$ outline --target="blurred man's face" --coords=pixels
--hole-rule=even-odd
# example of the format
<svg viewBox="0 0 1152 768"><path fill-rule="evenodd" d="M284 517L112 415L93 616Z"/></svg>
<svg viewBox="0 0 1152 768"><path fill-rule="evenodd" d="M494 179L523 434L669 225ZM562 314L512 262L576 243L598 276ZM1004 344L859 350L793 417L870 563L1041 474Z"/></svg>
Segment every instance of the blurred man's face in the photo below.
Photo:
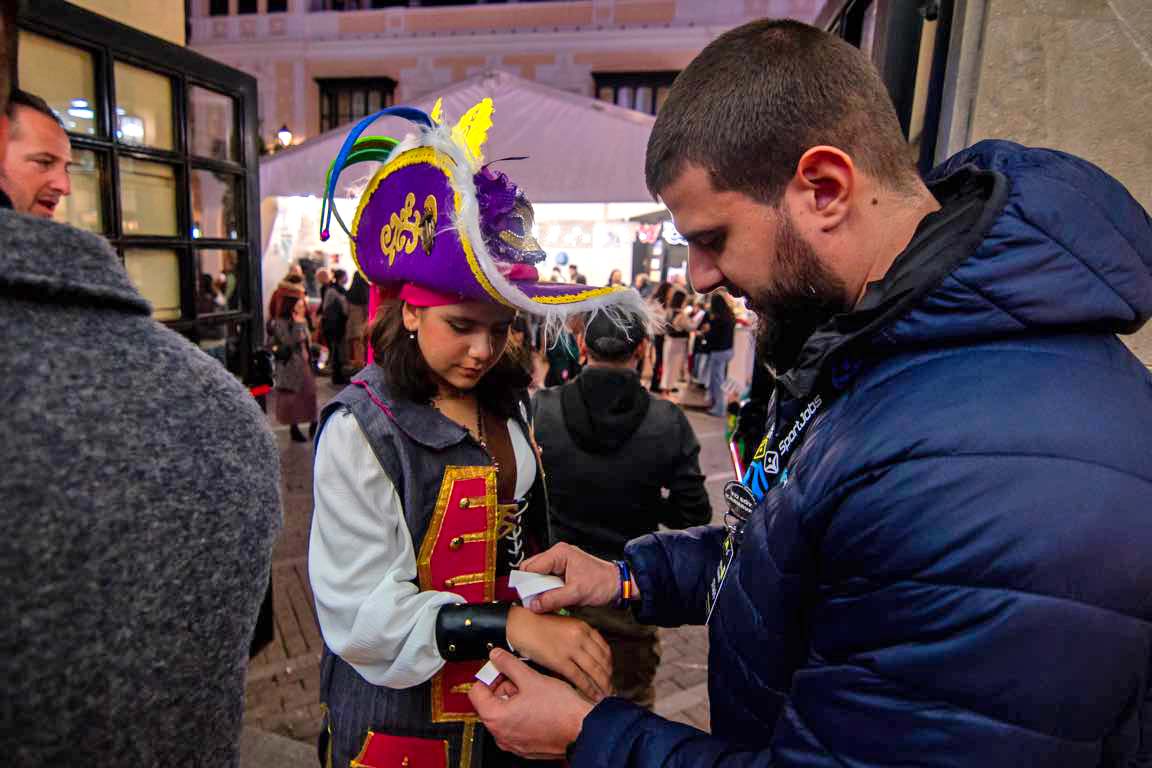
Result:
<svg viewBox="0 0 1152 768"><path fill-rule="evenodd" d="M12 199L14 210L48 219L52 218L61 198L71 193L70 168L73 159L67 133L51 118L27 107L17 107L15 118L10 123L10 138L6 155L0 169L0 187Z"/></svg>

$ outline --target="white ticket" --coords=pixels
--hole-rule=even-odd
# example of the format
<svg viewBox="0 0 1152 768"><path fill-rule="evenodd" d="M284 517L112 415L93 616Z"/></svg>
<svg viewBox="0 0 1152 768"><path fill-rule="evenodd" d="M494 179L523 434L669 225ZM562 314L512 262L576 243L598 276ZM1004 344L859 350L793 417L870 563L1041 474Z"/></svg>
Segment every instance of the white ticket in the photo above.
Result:
<svg viewBox="0 0 1152 768"><path fill-rule="evenodd" d="M564 581L559 577L553 575L539 574L517 570L511 570L509 577L509 587L516 589L522 601L538 594L565 586Z"/></svg>

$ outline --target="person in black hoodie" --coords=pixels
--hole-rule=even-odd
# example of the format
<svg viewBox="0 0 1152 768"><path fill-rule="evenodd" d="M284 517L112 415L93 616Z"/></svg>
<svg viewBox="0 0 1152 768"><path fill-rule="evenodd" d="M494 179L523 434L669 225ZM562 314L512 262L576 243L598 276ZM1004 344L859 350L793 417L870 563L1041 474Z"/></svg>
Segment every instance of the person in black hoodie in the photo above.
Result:
<svg viewBox="0 0 1152 768"><path fill-rule="evenodd" d="M709 523L711 510L699 464L699 443L685 414L675 404L652 395L642 386L635 364L644 357L648 340L641 319L633 315L621 324L601 314L588 323L582 341L589 362L577 378L565 385L534 394L535 432L549 484L549 505L553 537L609 560L621 559L627 541L655 531L660 525L678 529ZM652 682L660 658L655 628L638 624L627 609L596 608L579 610L578 615L601 632L613 651L613 685L618 695L650 708L654 698Z"/></svg>

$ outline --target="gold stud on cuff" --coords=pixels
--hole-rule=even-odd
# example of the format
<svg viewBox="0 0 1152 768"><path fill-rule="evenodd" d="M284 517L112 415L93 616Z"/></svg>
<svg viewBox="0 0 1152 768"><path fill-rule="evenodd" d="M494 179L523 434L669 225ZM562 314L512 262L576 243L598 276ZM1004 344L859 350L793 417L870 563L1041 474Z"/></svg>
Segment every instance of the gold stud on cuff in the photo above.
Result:
<svg viewBox="0 0 1152 768"><path fill-rule="evenodd" d="M470 618L466 618L464 623L466 627L470 627L472 625L472 621Z"/></svg>
<svg viewBox="0 0 1152 768"><path fill-rule="evenodd" d="M456 646L453 644L449 644L448 649L448 650L450 654L454 654L456 651Z"/></svg>

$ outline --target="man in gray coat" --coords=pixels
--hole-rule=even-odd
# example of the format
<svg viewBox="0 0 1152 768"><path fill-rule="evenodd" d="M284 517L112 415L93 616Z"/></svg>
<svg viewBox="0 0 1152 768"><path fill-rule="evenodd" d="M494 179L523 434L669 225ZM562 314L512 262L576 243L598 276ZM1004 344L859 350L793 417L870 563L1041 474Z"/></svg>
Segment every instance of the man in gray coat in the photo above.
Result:
<svg viewBox="0 0 1152 768"><path fill-rule="evenodd" d="M14 767L74 764L101 766L236 766L248 648L269 575L271 546L280 526L278 451L256 403L233 376L182 337L151 319L149 306L132 285L115 254L102 239L63 225L6 210L0 212L0 404L0 561L2 565L0 763ZM4 56L0 59L0 114L8 97L14 54L14 0L1 0ZM0 157L6 144L7 127L0 117Z"/></svg>

